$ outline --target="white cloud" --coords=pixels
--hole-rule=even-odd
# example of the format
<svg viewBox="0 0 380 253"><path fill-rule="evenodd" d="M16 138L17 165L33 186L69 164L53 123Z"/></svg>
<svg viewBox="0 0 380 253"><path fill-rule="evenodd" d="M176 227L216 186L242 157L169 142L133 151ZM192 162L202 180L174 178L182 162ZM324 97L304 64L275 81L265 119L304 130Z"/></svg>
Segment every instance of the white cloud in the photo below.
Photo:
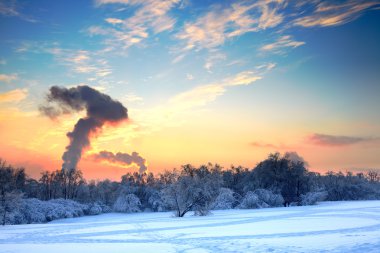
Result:
<svg viewBox="0 0 380 253"><path fill-rule="evenodd" d="M186 77L188 80L193 80L194 78L194 76L192 74L188 73L187 72Z"/></svg>
<svg viewBox="0 0 380 253"><path fill-rule="evenodd" d="M35 23L38 21L32 17L28 15L26 15L20 12L20 6L18 6L16 1L0 1L0 15L13 17L17 17L23 20L28 22Z"/></svg>
<svg viewBox="0 0 380 253"><path fill-rule="evenodd" d="M114 25L117 24L122 24L123 22L123 20L115 18L108 18L104 20L109 23Z"/></svg>
<svg viewBox="0 0 380 253"><path fill-rule="evenodd" d="M280 53L286 48L295 48L305 44L305 42L293 40L292 37L288 35L283 35L285 36L281 36L276 42L265 45L261 47L261 51L270 51Z"/></svg>
<svg viewBox="0 0 380 253"><path fill-rule="evenodd" d="M277 12L284 6L282 1L261 0L263 1L250 1L242 3L234 3L228 8L213 7L213 9L193 22L186 22L181 32L177 33L175 37L186 42L183 51L192 50L192 49L199 50L203 48L213 48L221 45L228 39L245 34L245 33L257 31L277 26L282 22L283 16Z"/></svg>
<svg viewBox="0 0 380 253"><path fill-rule="evenodd" d="M133 93L129 93L123 97L122 100L123 104L136 103L141 103L143 102L143 98Z"/></svg>
<svg viewBox="0 0 380 253"><path fill-rule="evenodd" d="M328 26L332 26L344 24L358 18L363 11L369 9L379 6L380 2L378 1L368 1L354 0L350 0L337 4L333 4L327 1L318 3L315 7L315 10L309 15L294 20L294 24L298 26L309 27L319 26L323 27Z"/></svg>
<svg viewBox="0 0 380 253"><path fill-rule="evenodd" d="M275 66L271 63L260 66L259 70L253 70L240 72L233 76L228 77L218 82L202 85L181 93L175 96L169 100L170 107L176 107L177 109L186 110L195 107L203 106L215 100L219 96L223 95L226 91L228 87L247 85L251 84L261 79L263 75Z"/></svg>
<svg viewBox="0 0 380 253"><path fill-rule="evenodd" d="M18 79L18 78L17 74L0 74L0 82L10 83L11 82Z"/></svg>
<svg viewBox="0 0 380 253"><path fill-rule="evenodd" d="M173 7L179 3L179 0L168 0L164 1L158 0L98 0L97 5L99 6L107 4L120 4L132 6L136 8L136 10L132 16L123 20L116 18L107 18L106 22L113 25L113 27L106 27L92 26L88 29L89 35L107 35L105 42L111 49L126 49L134 45L142 42L149 37L152 33L155 34L170 30L174 27L175 21L168 13Z"/></svg>
<svg viewBox="0 0 380 253"><path fill-rule="evenodd" d="M4 93L0 93L0 103L4 103L17 102L24 100L27 96L28 94L28 90L26 89L15 89Z"/></svg>
<svg viewBox="0 0 380 253"><path fill-rule="evenodd" d="M54 55L55 59L61 64L66 66L70 68L73 72L81 74L92 74L93 78L100 77L104 77L112 74L112 70L109 66L108 61L104 59L98 57L97 53L85 50L79 50L65 49L57 47L52 47L54 48L49 48L44 51Z"/></svg>
<svg viewBox="0 0 380 253"><path fill-rule="evenodd" d="M222 53L218 52L217 53L213 53L209 56L208 56L204 65L204 68L208 71L206 72L212 73L212 67L218 62L222 61L226 59L226 55Z"/></svg>

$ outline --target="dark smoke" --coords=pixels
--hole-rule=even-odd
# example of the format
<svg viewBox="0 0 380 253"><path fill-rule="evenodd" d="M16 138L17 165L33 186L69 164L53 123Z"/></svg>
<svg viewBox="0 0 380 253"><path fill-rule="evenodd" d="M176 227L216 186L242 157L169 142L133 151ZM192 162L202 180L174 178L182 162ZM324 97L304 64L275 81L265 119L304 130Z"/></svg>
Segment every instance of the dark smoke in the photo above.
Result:
<svg viewBox="0 0 380 253"><path fill-rule="evenodd" d="M127 109L119 102L114 100L109 96L98 91L88 86L79 86L67 89L63 87L53 86L47 96L47 104L39 107L40 111L47 116L53 119L61 115L86 110L87 114L86 117L79 119L72 132L66 133L70 140L70 143L67 147L62 157L63 161L62 169L76 169L78 163L85 148L90 146L90 135L98 130L106 123L116 123L128 118Z"/></svg>
<svg viewBox="0 0 380 253"><path fill-rule="evenodd" d="M128 165L135 164L140 167L139 168L139 173L144 173L147 169L146 165L145 164L146 160L140 156L137 152L132 152L132 156L126 153L121 153L119 152L115 154L111 152L107 151L102 151L97 154L92 155L92 157L96 160L105 160L110 162L116 164Z"/></svg>

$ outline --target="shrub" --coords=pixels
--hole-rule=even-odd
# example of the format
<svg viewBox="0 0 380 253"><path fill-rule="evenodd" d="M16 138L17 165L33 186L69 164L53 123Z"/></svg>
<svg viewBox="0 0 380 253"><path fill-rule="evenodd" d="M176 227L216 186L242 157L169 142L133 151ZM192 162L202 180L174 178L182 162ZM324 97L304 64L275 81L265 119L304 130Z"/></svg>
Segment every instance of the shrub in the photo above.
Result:
<svg viewBox="0 0 380 253"><path fill-rule="evenodd" d="M301 195L301 205L314 205L319 202L325 200L328 194L326 191L320 191L316 192L309 192L303 195Z"/></svg>

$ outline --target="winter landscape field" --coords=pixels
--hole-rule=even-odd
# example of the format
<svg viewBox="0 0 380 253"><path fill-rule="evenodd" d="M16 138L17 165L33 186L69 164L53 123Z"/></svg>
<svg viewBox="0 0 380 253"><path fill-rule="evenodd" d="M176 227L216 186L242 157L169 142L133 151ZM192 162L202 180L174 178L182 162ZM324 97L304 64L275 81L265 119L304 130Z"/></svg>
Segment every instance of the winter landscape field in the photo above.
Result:
<svg viewBox="0 0 380 253"><path fill-rule="evenodd" d="M28 252L133 252L271 252L379 252L380 246L380 201L347 201L345 202L323 202L314 206L309 206L247 210L229 210L213 211L213 215L200 217L189 214L182 218L174 218L171 212L124 214L113 213L54 221L46 224L8 225L0 228L0 252L5 253Z"/></svg>

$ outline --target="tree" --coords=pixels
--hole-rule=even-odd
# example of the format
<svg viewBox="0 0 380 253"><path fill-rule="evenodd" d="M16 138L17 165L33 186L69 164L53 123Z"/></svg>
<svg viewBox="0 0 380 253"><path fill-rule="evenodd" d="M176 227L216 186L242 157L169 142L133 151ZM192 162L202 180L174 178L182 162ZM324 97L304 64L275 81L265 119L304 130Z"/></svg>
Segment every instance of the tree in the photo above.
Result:
<svg viewBox="0 0 380 253"><path fill-rule="evenodd" d="M231 189L225 188L221 188L218 195L215 200L213 204L213 209L219 210L228 209L232 209L237 201L235 194Z"/></svg>
<svg viewBox="0 0 380 253"><path fill-rule="evenodd" d="M221 184L221 180L220 173L217 173L218 169L212 170L212 165L210 164L207 166L202 166L197 169L190 165L184 165L179 175L175 170L172 177L176 179L162 190L162 197L166 204L174 210L177 217L183 217L188 212L192 210L198 215L207 215L215 199L218 195Z"/></svg>
<svg viewBox="0 0 380 253"><path fill-rule="evenodd" d="M253 171L256 188L261 188L268 189L274 192L280 192L284 199L284 206L288 206L292 202L300 203L301 199L301 195L309 191L308 172L305 167L304 159L294 159L294 153L286 153L283 157L278 153L270 154L267 159L259 163ZM296 157L299 158L298 154Z"/></svg>
<svg viewBox="0 0 380 253"><path fill-rule="evenodd" d="M14 169L12 166L7 164L4 160L0 159L0 205L2 224L5 225L6 221L7 213L11 212L12 210L17 208L19 204L22 197L21 189L23 191L25 184L25 173L23 168L18 169Z"/></svg>
<svg viewBox="0 0 380 253"><path fill-rule="evenodd" d="M7 214L11 213L11 212L16 210L20 207L22 198L22 193L15 191L10 191L12 192L7 192L2 196L1 200L1 204L0 208L1 212L2 225L5 225L7 222ZM9 222L9 224L12 224L12 222Z"/></svg>
<svg viewBox="0 0 380 253"><path fill-rule="evenodd" d="M141 204L139 199L136 195L132 194L121 194L117 199L113 207L114 211L119 212L132 213L141 211L140 206L141 208Z"/></svg>

